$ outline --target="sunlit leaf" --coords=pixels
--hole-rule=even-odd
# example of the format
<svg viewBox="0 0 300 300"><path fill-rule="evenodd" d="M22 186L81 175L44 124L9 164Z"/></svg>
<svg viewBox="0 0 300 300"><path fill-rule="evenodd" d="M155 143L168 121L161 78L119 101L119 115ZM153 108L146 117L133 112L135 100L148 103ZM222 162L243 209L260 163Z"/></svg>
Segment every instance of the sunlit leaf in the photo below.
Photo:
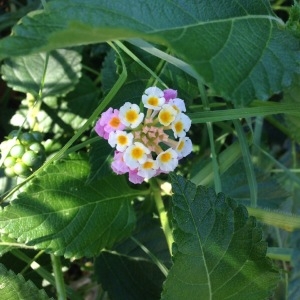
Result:
<svg viewBox="0 0 300 300"><path fill-rule="evenodd" d="M92 0L85 1L75 0L55 0L47 3L46 9L30 13L13 30L13 34L0 42L0 57L21 55L75 45L94 43L117 39L143 38L155 43L167 45L177 55L188 63L203 79L216 95L232 100L239 105L248 103L255 98L266 99L275 93L290 85L295 73L299 72L299 47L298 42L284 26L283 21L274 15L268 1L255 0L251 1L243 0L229 2L225 0L213 1L207 5L207 1L188 2L183 0L161 1L153 1L147 5L141 0L102 1Z"/></svg>
<svg viewBox="0 0 300 300"><path fill-rule="evenodd" d="M52 299L54 298L49 298L43 290L39 290L31 281L25 281L24 277L20 274L17 275L11 271L9 271L0 263L0 283L1 281L0 288L0 298L3 299L17 300L26 299L32 299L41 300Z"/></svg>
<svg viewBox="0 0 300 300"><path fill-rule="evenodd" d="M248 217L246 209L223 194L216 195L214 190L195 185L182 177L171 174L173 194L174 240L174 263L164 284L162 299L199 299L199 295L204 299L242 299L246 298L250 300L265 299L269 296L276 285L278 278L278 274L274 269L269 259L265 257L267 246L262 240L262 234L254 218Z"/></svg>
<svg viewBox="0 0 300 300"><path fill-rule="evenodd" d="M51 52L47 61L47 53L41 53L25 56L7 59L1 69L2 77L12 89L25 93L31 93L36 99L38 96L42 86L42 97L53 96L58 96L66 94L70 91L73 90L81 75L81 57L78 52L71 50L60 49Z"/></svg>
<svg viewBox="0 0 300 300"><path fill-rule="evenodd" d="M113 175L86 185L86 180L89 173L89 166L87 161L81 157L74 156L59 163L50 166L33 180L23 193L8 206L1 211L0 216L1 230L20 241L55 254L70 257L94 256L104 248L110 248L118 241L126 237L132 231L135 221L135 216L130 201L141 193L128 187L123 177Z"/></svg>

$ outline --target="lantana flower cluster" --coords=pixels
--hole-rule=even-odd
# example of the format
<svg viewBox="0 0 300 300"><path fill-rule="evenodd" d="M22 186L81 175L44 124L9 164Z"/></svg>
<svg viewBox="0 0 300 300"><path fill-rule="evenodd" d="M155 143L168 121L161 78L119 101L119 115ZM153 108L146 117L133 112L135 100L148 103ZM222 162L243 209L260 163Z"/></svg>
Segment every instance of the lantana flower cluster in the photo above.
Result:
<svg viewBox="0 0 300 300"><path fill-rule="evenodd" d="M192 142L186 135L191 125L191 119L185 114L186 110L184 101L177 97L177 91L172 89L161 90L157 87L148 87L142 96L142 104L148 110L144 113L137 104L126 102L119 110L110 108L102 114L95 126L95 130L97 134L107 140L111 147L115 148L114 157L111 166L113 171L117 174L129 173L129 180L135 184L142 183L145 179L149 179L162 173L168 173L174 170L177 166L180 159L191 153L192 149Z"/></svg>

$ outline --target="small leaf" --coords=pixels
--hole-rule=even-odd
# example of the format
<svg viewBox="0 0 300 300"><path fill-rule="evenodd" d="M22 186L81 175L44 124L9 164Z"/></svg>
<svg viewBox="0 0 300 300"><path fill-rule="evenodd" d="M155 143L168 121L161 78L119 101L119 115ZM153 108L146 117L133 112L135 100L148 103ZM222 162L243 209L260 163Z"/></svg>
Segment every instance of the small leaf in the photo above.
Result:
<svg viewBox="0 0 300 300"><path fill-rule="evenodd" d="M2 77L12 89L20 92L32 94L36 99L38 97L40 89L42 85L43 75L46 67L45 78L42 91L43 97L52 96L59 96L64 95L73 90L81 75L81 56L75 51L62 49L60 50L50 51L48 63L47 61L47 53L42 53L19 57L7 59L1 69Z"/></svg>
<svg viewBox="0 0 300 300"><path fill-rule="evenodd" d="M262 232L257 226L254 218L248 217L246 209L221 193L216 195L214 190L195 185L182 177L171 174L173 194L174 240L174 263L164 284L162 299L199 299L199 295L204 299L244 299L246 294L247 300L266 299L276 285L278 278L278 274L273 268L269 259L265 257L267 248L266 243L261 240Z"/></svg>
<svg viewBox="0 0 300 300"><path fill-rule="evenodd" d="M154 300L159 298L161 291L161 286L164 279L163 273L157 272L157 267L152 263L146 260L140 259L135 259L127 256L123 256L119 254L106 252L105 251L96 259L95 268L95 273L98 280L102 284L104 289L108 292L111 299L125 300L132 299L137 299Z"/></svg>
<svg viewBox="0 0 300 300"><path fill-rule="evenodd" d="M141 194L141 192L129 188L122 176L110 176L86 185L86 180L89 173L89 165L83 157L74 155L70 158L50 166L38 175L18 198L0 212L0 224L2 232L6 233L20 241L55 254L70 257L95 256L104 248L110 248L118 241L126 237L132 231L135 221L135 215L130 203L133 198Z"/></svg>
<svg viewBox="0 0 300 300"><path fill-rule="evenodd" d="M17 300L24 299L41 300L52 299L54 298L49 298L43 290L39 290L30 280L26 282L22 275L18 274L18 276L11 271L7 271L5 267L0 263L0 298L3 299Z"/></svg>

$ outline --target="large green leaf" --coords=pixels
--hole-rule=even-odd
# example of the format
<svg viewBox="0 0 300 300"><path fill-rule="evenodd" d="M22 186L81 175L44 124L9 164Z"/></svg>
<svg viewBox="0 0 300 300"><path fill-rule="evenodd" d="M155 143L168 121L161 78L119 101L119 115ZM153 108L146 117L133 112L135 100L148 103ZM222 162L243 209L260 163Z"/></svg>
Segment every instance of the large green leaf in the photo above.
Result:
<svg viewBox="0 0 300 300"><path fill-rule="evenodd" d="M294 74L299 71L299 47L298 42L284 26L282 21L273 14L268 1L255 0L251 1L246 0L230 1L223 0L207 1L188 1L180 0L162 1L156 0L146 3L142 0L99 1L95 0L55 0L48 3L46 9L30 13L14 28L12 35L0 41L0 58L16 55L21 55L75 45L94 43L117 39L143 38L156 43L166 45L195 69L205 82L216 94L225 98L234 100L236 104L244 104L256 98L264 99L290 85Z"/></svg>
<svg viewBox="0 0 300 300"><path fill-rule="evenodd" d="M1 263L0 266L0 298L2 299L19 300L23 299L42 300L50 299L43 290L39 290L30 280L26 282L23 276L19 274L17 275L12 272L7 270Z"/></svg>
<svg viewBox="0 0 300 300"><path fill-rule="evenodd" d="M221 193L216 195L214 190L195 185L182 177L171 174L173 191L174 243L174 263L164 284L162 299L207 299L245 299L249 300L266 299L270 294L277 282L278 274L273 268L271 263L266 257L266 243L262 241L261 231L257 226L254 217L248 217L246 209Z"/></svg>
<svg viewBox="0 0 300 300"><path fill-rule="evenodd" d="M141 193L128 187L123 177L113 175L94 182L90 184L85 184L89 171L88 161L79 156L75 156L51 166L34 178L24 192L0 213L0 225L2 232L7 233L21 242L25 242L29 245L33 245L37 248L68 257L94 256L104 248L110 248L118 241L127 236L133 228L135 221L135 215L130 202L135 197Z"/></svg>
<svg viewBox="0 0 300 300"><path fill-rule="evenodd" d="M52 96L58 96L66 94L73 89L78 82L81 75L81 57L78 52L71 50L60 49L51 52L47 61L47 53L42 53L19 57L7 59L1 69L2 77L10 87L17 91L31 94L35 97L38 97L41 86L43 86L42 91L43 97Z"/></svg>

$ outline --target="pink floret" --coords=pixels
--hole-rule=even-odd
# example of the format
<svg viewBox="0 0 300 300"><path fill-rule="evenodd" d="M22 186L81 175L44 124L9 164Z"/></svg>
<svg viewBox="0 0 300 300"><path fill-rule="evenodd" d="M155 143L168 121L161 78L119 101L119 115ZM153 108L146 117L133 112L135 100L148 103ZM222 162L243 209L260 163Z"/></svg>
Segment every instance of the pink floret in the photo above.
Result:
<svg viewBox="0 0 300 300"><path fill-rule="evenodd" d="M168 101L177 97L177 90L169 89L167 89L163 91L164 93L164 97L166 101L167 104L168 102Z"/></svg>
<svg viewBox="0 0 300 300"><path fill-rule="evenodd" d="M108 110L102 113L100 118L97 122L95 126L95 130L97 134L107 140L108 140L110 132L118 130L123 130L125 127L125 125L120 122L120 124L116 127L112 127L110 124L110 122L114 117L119 118L119 110L111 108L108 109Z"/></svg>
<svg viewBox="0 0 300 300"><path fill-rule="evenodd" d="M142 177L137 174L138 170L139 169L134 169L136 170L129 170L129 181L135 184L140 184L144 181L144 177Z"/></svg>
<svg viewBox="0 0 300 300"><path fill-rule="evenodd" d="M115 151L113 162L111 163L111 167L114 172L119 175L127 173L130 169L129 168L125 163L123 159L123 152L121 152Z"/></svg>

